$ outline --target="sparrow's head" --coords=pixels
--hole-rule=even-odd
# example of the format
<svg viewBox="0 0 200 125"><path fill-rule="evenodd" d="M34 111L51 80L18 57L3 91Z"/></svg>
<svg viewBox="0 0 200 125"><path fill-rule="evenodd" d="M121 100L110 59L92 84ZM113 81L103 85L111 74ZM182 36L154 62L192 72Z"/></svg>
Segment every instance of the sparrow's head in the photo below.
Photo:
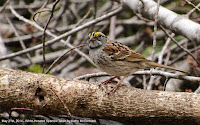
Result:
<svg viewBox="0 0 200 125"><path fill-rule="evenodd" d="M91 33L87 36L89 36L89 45L88 43L89 49L97 49L106 45L107 38L106 35L102 34L104 33L98 32L94 32L92 33Z"/></svg>

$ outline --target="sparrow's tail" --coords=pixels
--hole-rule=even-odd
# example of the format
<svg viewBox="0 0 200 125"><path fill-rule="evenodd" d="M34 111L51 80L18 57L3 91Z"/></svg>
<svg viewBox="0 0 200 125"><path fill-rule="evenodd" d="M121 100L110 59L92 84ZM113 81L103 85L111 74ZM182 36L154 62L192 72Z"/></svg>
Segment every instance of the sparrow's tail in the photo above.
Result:
<svg viewBox="0 0 200 125"><path fill-rule="evenodd" d="M185 73L189 74L189 72L182 70L172 67L160 64L157 63L152 61L148 61L147 63L151 66L155 68L155 67L159 67L169 69L174 70Z"/></svg>

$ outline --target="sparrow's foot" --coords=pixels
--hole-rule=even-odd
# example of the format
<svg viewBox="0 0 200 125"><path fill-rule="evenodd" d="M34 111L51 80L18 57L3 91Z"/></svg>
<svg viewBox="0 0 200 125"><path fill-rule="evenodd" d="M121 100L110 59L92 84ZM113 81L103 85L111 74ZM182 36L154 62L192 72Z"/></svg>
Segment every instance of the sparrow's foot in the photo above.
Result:
<svg viewBox="0 0 200 125"><path fill-rule="evenodd" d="M110 82L114 82L118 83L113 79L118 78L118 76L113 76L115 77L111 77L111 78L107 80L102 82L102 83L99 84L99 88L101 85L105 85L109 83Z"/></svg>

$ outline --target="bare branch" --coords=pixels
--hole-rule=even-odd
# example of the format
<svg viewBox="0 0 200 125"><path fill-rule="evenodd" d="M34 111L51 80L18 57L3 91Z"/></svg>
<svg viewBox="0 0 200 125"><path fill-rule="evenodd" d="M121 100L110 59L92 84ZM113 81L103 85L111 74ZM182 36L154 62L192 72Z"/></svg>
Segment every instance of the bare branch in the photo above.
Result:
<svg viewBox="0 0 200 125"><path fill-rule="evenodd" d="M114 120L126 123L135 122L133 123L148 124L144 121L148 121L148 123L157 123L158 120L165 120L168 124L172 122L181 123L183 120L186 125L185 120L191 124L199 123L199 120L194 120L200 118L200 110L198 110L200 107L200 97L198 94L182 92L172 92L152 91L137 89L133 87L127 86L123 86L119 88L116 92L109 95L105 93L115 85L113 84L104 85L99 88L98 83L89 83L84 81L74 80L68 80L49 75L42 74L38 74L19 71L8 69L0 68L0 82L1 80L0 89L1 94L0 99L0 103L1 107L5 110L14 108L18 109L23 107L23 109L32 111L36 114L52 116L59 115L63 115L67 114L66 110L63 105L67 105L72 115L75 116ZM62 102L58 101L58 97L54 94L49 86L52 86L53 89L57 94ZM152 117L149 120L149 116L154 116Z"/></svg>
<svg viewBox="0 0 200 125"><path fill-rule="evenodd" d="M161 6L160 5L158 15L159 19L158 23L171 30L175 33L181 34L191 40L191 41L200 42L200 25L195 22L192 21L185 17L175 13ZM157 7L157 3L152 0L127 0L123 0L124 4L125 4L131 8L134 12L137 12L143 15L143 16L153 20L155 19L156 11ZM142 5L141 6L141 2L139 1L142 1Z"/></svg>
<svg viewBox="0 0 200 125"><path fill-rule="evenodd" d="M55 37L55 38L46 42L45 45L48 46L58 41L59 40L81 30L87 27L89 27L94 24L99 22L112 16L120 12L121 12L122 8L121 5L119 8L107 14L97 18L96 19L82 25L74 29L63 34L59 36L56 36L47 30L46 29L46 33L54 37ZM25 53L29 52L42 48L42 44L38 44L40 45L37 45L31 48L28 48L24 50L14 53L4 56L0 57L0 61L3 60L14 57L21 55ZM10 8L13 14L21 20L22 20L33 25L40 30L43 31L43 28L42 28L35 23L34 22L30 22L30 21L24 18L18 14L14 10L10 5ZM93 64L93 63L89 57L81 52L77 50L74 50L77 52L87 59L87 60ZM68 46L71 48L73 48L73 46Z"/></svg>
<svg viewBox="0 0 200 125"><path fill-rule="evenodd" d="M178 79L185 80L193 82L200 82L200 77L189 76L176 74L171 73L158 70L146 71L147 70L143 71L138 71L132 74L135 75L156 75L165 76L163 77ZM101 73L96 73L88 74L81 76L80 76L74 79L86 79L94 77L105 76L109 75L108 74L104 72L99 72Z"/></svg>

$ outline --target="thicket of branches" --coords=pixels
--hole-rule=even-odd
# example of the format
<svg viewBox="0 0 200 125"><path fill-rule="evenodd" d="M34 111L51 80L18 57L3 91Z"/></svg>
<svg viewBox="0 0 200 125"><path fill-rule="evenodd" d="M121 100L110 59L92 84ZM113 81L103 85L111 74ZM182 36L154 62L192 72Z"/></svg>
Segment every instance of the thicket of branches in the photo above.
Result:
<svg viewBox="0 0 200 125"><path fill-rule="evenodd" d="M167 82L167 90L172 91L176 91L199 92L199 70L200 48L200 41L193 41L187 36L179 35L179 32L171 32L177 30L170 27L163 27L158 18L153 19L145 17L143 13L134 13L132 9L128 7L126 3L124 4L119 1L103 0L47 0L35 0L31 1L21 0L6 0L0 2L1 7L0 10L0 63L1 67L6 67L14 69L37 72L44 72L49 70L50 74L65 78L74 79L81 79L100 82L109 78L105 73L97 74L90 74L100 72L93 64L88 55L88 51L86 46L80 48L65 54L67 52L74 47L88 42L88 33L95 31L99 31L104 33L111 39L116 40L126 45L150 59L152 59L152 51L156 51L153 57L153 61L172 66L189 71L191 76L196 76L194 81L191 77L184 78L163 72L158 72L154 71L150 72L139 72L132 76L130 76L123 82L138 88L162 90L166 80ZM197 23L199 23L200 19L199 0L191 0L193 1L183 0L174 1L168 0L161 0L159 4L176 13L184 16ZM180 80L168 79L169 78L179 78L185 80ZM157 76L152 76L146 74L152 74ZM177 71L175 75L180 75ZM175 42L178 42L178 46ZM51 69L47 69L51 66Z"/></svg>

